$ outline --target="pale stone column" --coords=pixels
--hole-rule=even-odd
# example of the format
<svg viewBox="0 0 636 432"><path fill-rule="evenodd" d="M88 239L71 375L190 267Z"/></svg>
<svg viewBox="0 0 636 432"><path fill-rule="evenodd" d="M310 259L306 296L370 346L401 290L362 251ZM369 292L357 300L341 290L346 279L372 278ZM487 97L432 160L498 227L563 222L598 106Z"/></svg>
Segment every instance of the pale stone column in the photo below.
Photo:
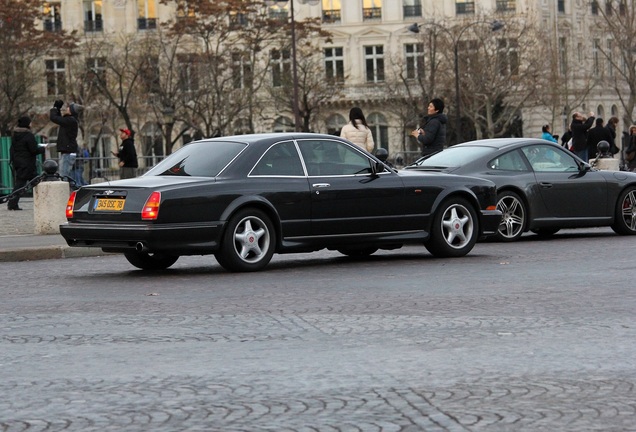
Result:
<svg viewBox="0 0 636 432"><path fill-rule="evenodd" d="M609 158L599 158L594 164L594 159L590 159L590 164L595 168L600 170L604 170L619 171L620 167L619 168L620 163L619 159Z"/></svg>
<svg viewBox="0 0 636 432"><path fill-rule="evenodd" d="M70 194L69 183L64 181L42 181L34 189L34 234L60 234L59 225L67 222L65 214L66 206Z"/></svg>

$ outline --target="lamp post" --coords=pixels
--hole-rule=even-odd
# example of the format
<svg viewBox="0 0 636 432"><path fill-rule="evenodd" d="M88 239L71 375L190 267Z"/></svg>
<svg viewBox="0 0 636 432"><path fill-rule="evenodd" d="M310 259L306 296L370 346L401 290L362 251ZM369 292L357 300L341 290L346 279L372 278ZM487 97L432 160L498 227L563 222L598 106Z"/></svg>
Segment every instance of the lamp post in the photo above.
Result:
<svg viewBox="0 0 636 432"><path fill-rule="evenodd" d="M293 111L294 115L295 131L299 131L302 123L299 108L299 97L297 65L296 34L296 28L294 6L294 1L297 1L302 4L316 5L319 4L320 0L263 0L267 6L290 4L291 32L292 54L292 69L293 91Z"/></svg>
<svg viewBox="0 0 636 432"><path fill-rule="evenodd" d="M505 24L502 21L496 20L491 22L479 21L473 22L462 28L456 36L449 30L441 25L436 23L419 24L415 23L409 26L408 31L415 33L420 33L420 27L428 25L440 28L443 31L449 35L453 43L454 65L455 93L456 125L456 129L457 143L461 143L463 140L461 128L461 106L460 87L459 64L459 50L458 48L461 37L466 30L476 25L483 24L489 24L492 31L497 31L503 28Z"/></svg>

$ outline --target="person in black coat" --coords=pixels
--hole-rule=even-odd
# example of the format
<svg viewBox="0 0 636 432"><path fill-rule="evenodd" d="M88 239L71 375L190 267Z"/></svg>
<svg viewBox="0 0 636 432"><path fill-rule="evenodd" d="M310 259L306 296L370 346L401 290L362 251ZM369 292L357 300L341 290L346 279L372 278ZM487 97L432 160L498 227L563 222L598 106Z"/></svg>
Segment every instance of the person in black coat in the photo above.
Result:
<svg viewBox="0 0 636 432"><path fill-rule="evenodd" d="M593 159L596 158L598 152L597 147L598 143L602 141L606 141L611 144L613 141L610 131L604 126L604 120L600 117L595 120L596 126L588 130L587 134L588 154L589 159Z"/></svg>
<svg viewBox="0 0 636 432"><path fill-rule="evenodd" d="M49 117L52 122L59 125L59 129L56 144L57 150L59 154L59 174L64 177L70 177L75 160L77 156L78 148L77 138L79 129L79 123L78 119L83 107L74 103L64 104L63 100L56 100L53 108L51 108Z"/></svg>
<svg viewBox="0 0 636 432"><path fill-rule="evenodd" d="M413 131L411 135L417 139L422 146L422 156L434 153L443 150L446 140L446 130L447 116L443 112L445 105L442 99L434 98L429 103L427 109L427 114L423 119L424 123L424 127Z"/></svg>
<svg viewBox="0 0 636 432"><path fill-rule="evenodd" d="M595 117L594 113L590 112L587 119L579 112L575 112L572 117L572 121L570 127L572 134L572 151L581 159L587 163L589 160L587 142L587 131L591 128L594 123Z"/></svg>
<svg viewBox="0 0 636 432"><path fill-rule="evenodd" d="M137 176L136 172L138 167L138 163L136 150L133 138L132 137L133 133L128 129L120 129L120 137L122 142L117 153L111 152L114 156L119 157L120 175L121 179L133 178Z"/></svg>
<svg viewBox="0 0 636 432"><path fill-rule="evenodd" d="M22 210L19 206L20 195L15 192L24 187L27 183L38 175L37 170L37 155L45 152L46 145L38 145L35 136L30 130L31 120L28 116L18 118L17 126L13 129L12 144L10 150L10 161L14 171L14 187L13 191L15 194L8 200L8 210Z"/></svg>

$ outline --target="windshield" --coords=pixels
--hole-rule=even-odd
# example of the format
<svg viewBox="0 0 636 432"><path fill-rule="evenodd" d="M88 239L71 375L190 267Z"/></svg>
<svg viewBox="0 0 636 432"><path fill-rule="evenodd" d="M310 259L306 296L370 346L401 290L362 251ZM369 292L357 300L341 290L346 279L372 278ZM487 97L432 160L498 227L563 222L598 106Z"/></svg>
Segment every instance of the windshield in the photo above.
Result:
<svg viewBox="0 0 636 432"><path fill-rule="evenodd" d="M162 161L146 173L145 176L164 176L168 175L181 176L194 176L213 177L217 176L228 163L247 146L242 143L217 141L212 142L206 141L186 145Z"/></svg>
<svg viewBox="0 0 636 432"><path fill-rule="evenodd" d="M423 167L445 167L455 167L462 166L475 160L483 156L496 151L494 148L477 146L473 147L463 146L465 147L450 147L425 159L419 160L413 164L416 166Z"/></svg>

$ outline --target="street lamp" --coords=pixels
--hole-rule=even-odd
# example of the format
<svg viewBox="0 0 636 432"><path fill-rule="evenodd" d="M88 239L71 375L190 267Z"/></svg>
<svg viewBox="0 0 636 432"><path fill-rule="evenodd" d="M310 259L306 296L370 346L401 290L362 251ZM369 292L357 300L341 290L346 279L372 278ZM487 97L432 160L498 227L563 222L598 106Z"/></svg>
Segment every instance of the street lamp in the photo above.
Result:
<svg viewBox="0 0 636 432"><path fill-rule="evenodd" d="M263 0L267 6L279 5L281 6L290 2L291 31L292 53L292 69L293 91L293 110L295 122L295 131L300 131L301 121L299 106L299 95L298 82L297 63L296 40L296 28L294 6L294 1L297 1L302 4L316 5L320 3L320 0Z"/></svg>
<svg viewBox="0 0 636 432"><path fill-rule="evenodd" d="M461 143L463 141L461 128L461 105L460 88L459 65L459 53L458 47L461 37L466 30L476 25L483 24L489 24L492 31L497 31L502 29L505 25L502 21L496 20L491 22L479 21L473 22L462 28L456 36L448 29L440 24L434 23L420 24L414 23L408 27L409 32L418 33L420 32L420 27L428 25L437 27L448 34L453 42L454 64L456 118L456 127L457 143Z"/></svg>

